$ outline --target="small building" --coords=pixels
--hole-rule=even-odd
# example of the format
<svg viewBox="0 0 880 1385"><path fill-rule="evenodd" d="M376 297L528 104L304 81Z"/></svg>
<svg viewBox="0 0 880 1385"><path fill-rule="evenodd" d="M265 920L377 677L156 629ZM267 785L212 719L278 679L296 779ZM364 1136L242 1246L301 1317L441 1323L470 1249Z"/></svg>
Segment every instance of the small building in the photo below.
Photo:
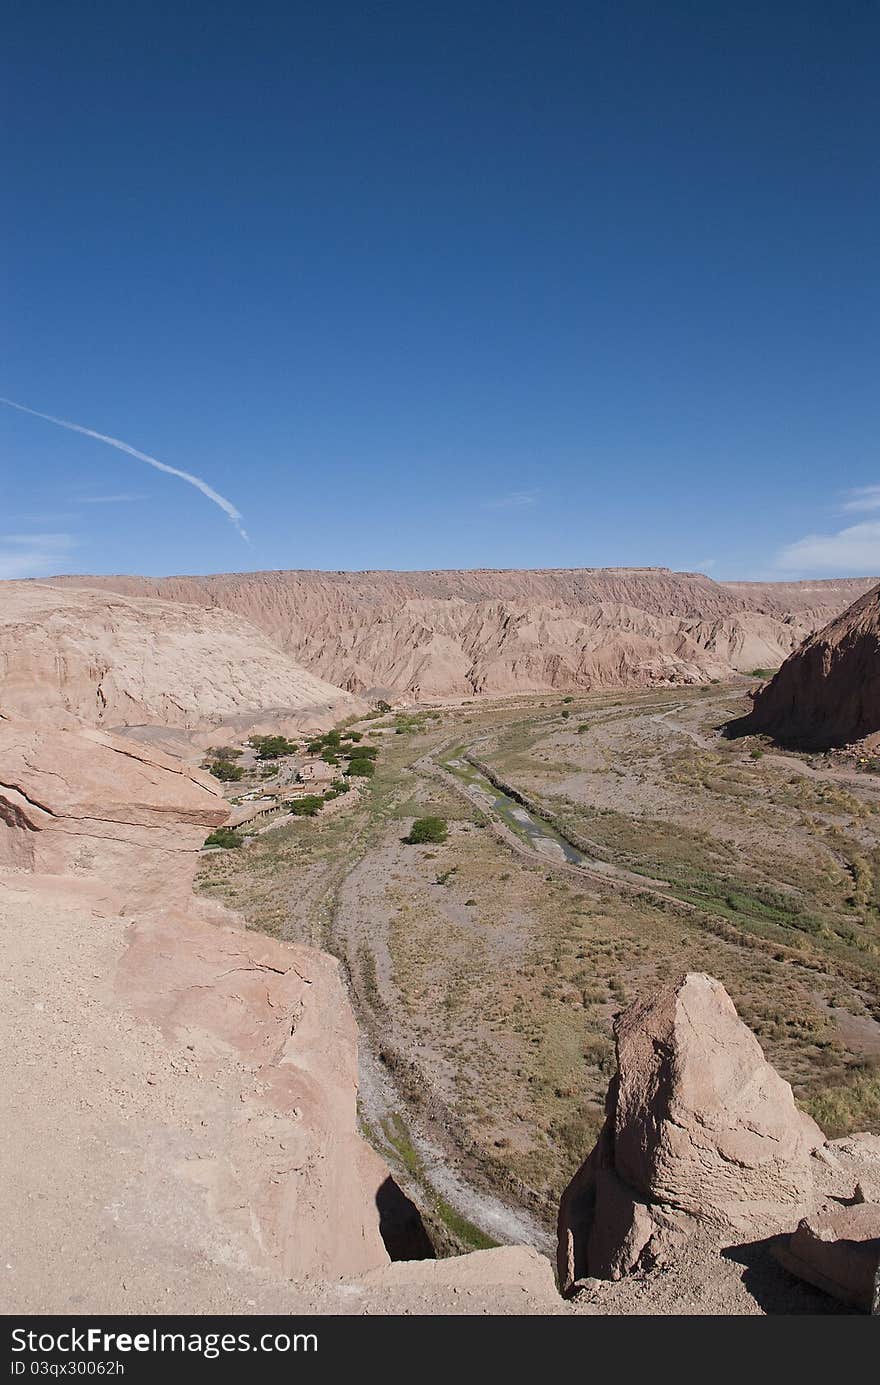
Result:
<svg viewBox="0 0 880 1385"><path fill-rule="evenodd" d="M274 798L265 797L257 800L233 806L228 819L226 825L233 828L238 827L253 820L267 816L276 809L277 805Z"/></svg>
<svg viewBox="0 0 880 1385"><path fill-rule="evenodd" d="M316 785L303 782L299 782L290 784L281 789L277 796L280 802L288 802L300 799L314 793Z"/></svg>
<svg viewBox="0 0 880 1385"><path fill-rule="evenodd" d="M340 766L331 765L321 759L313 759L306 762L299 767L299 778L302 783L329 783L341 775Z"/></svg>

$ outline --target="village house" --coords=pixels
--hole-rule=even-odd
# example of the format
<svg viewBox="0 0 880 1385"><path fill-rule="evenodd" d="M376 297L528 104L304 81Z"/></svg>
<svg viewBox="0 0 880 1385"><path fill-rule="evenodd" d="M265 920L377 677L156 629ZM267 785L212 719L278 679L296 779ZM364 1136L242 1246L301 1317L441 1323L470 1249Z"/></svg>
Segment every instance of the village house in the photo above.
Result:
<svg viewBox="0 0 880 1385"><path fill-rule="evenodd" d="M313 759L303 763L299 768L299 779L304 783L316 784L321 783L329 783L341 775L340 767L328 764L323 759Z"/></svg>

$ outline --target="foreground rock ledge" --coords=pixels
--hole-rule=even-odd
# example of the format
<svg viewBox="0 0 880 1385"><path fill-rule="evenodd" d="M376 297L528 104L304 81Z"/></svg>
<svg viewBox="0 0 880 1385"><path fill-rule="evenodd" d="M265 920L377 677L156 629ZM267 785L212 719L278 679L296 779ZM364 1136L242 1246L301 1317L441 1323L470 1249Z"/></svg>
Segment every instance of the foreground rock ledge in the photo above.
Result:
<svg viewBox="0 0 880 1385"><path fill-rule="evenodd" d="M561 1288L567 1293L584 1277L613 1279L663 1263L699 1228L714 1227L720 1245L759 1239L793 1228L815 1200L811 1151L825 1144L821 1129L796 1107L790 1087L767 1062L756 1038L740 1019L722 984L704 974L689 974L651 998L633 1004L616 1020L617 1073L608 1089L605 1123L595 1147L562 1196L559 1219L558 1263Z"/></svg>
<svg viewBox="0 0 880 1385"><path fill-rule="evenodd" d="M787 1270L851 1306L866 1312L880 1311L880 1303L876 1300L880 1292L880 1204L863 1202L848 1207L837 1203L801 1221L792 1236L780 1239L773 1247L774 1255Z"/></svg>

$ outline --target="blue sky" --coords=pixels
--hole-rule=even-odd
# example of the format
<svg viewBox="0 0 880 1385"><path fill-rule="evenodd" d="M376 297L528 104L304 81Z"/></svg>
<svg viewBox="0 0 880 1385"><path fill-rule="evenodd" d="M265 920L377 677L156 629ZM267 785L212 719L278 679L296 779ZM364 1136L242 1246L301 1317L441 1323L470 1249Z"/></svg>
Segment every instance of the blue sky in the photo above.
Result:
<svg viewBox="0 0 880 1385"><path fill-rule="evenodd" d="M62 3L10 0L4 11L1 396L116 439L204 482L243 516L239 527L201 490L97 439L0 406L0 577L87 571L194 572L239 569L665 564L730 577L831 575L880 571L880 466L877 461L879 6L866 0L719 4L608 2L278 3Z"/></svg>

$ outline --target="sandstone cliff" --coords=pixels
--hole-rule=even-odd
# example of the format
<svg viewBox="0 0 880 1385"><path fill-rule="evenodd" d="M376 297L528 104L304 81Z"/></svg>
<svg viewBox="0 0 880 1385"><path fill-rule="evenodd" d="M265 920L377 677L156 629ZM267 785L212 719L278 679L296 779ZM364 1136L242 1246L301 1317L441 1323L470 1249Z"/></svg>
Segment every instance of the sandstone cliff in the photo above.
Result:
<svg viewBox="0 0 880 1385"><path fill-rule="evenodd" d="M66 729L47 728L0 714L0 867L57 879L72 891L85 891L108 912L188 906L198 852L209 830L227 820L228 806L210 776L186 767L182 762L69 721Z"/></svg>
<svg viewBox="0 0 880 1385"><path fill-rule="evenodd" d="M859 598L845 612L809 638L787 660L772 680L756 693L752 713L730 725L731 734L765 733L787 743L808 748L824 748L844 745L880 731L880 585Z"/></svg>
<svg viewBox="0 0 880 1385"><path fill-rule="evenodd" d="M197 851L210 827L225 820L226 808L204 775L100 731L76 728L45 729L3 717L0 721L0 869L5 945L12 950L16 929L37 929L49 969L59 946L90 999L95 1025L122 1027L131 1041L135 1071L145 1042L154 1068L139 1079L158 1088L143 1119L153 1121L156 1157L163 1148L172 1165L155 1164L149 1142L144 1146L144 1181L132 1187L124 1158L106 1176L117 1179L120 1206L133 1205L167 1242L177 1216L192 1216L202 1238L213 1228L232 1256L291 1275L358 1273L390 1262L383 1233L407 1239L407 1206L381 1161L358 1135L356 1029L336 961L323 954L246 932L220 910L199 907L190 893ZM66 1017L78 1037L66 1059L65 1078L90 1110L90 1089L107 1085L77 1062L77 1054L91 1051L96 1037L78 1016ZM90 956L110 936L112 964L91 988L64 944L72 932ZM132 1075L115 1052L105 1058L127 1091ZM148 1026L147 1035L131 1035L132 1016ZM411 1206L409 1234L419 1230L418 1218ZM97 937L82 939L83 916Z"/></svg>
<svg viewBox="0 0 880 1385"><path fill-rule="evenodd" d="M657 568L517 571L362 572L260 572L191 577L64 577L50 580L65 587L89 585L126 594L231 611L260 628L276 645L315 674L355 693L381 687L414 698L691 682L779 664L806 635L839 611L870 583L856 579L822 583L720 584L703 575Z"/></svg>
<svg viewBox="0 0 880 1385"><path fill-rule="evenodd" d="M525 1247L484 1252L436 1266L418 1213L357 1129L357 1030L337 962L325 954L244 930L232 914L194 899L190 891L198 843L226 813L210 780L161 755L75 723L49 730L3 716L0 720L0 954L5 982L0 1031L6 1121L0 1145L0 1182L5 1190L4 1307L18 1313L556 1312L560 1307L548 1261Z"/></svg>
<svg viewBox="0 0 880 1385"><path fill-rule="evenodd" d="M353 697L303 669L249 622L227 610L116 595L106 591L56 588L37 583L0 583L0 709L44 723L63 725L70 715L95 726L153 725L189 729L231 729L241 735L271 715L273 724L294 723L304 726L327 726L361 708Z"/></svg>

